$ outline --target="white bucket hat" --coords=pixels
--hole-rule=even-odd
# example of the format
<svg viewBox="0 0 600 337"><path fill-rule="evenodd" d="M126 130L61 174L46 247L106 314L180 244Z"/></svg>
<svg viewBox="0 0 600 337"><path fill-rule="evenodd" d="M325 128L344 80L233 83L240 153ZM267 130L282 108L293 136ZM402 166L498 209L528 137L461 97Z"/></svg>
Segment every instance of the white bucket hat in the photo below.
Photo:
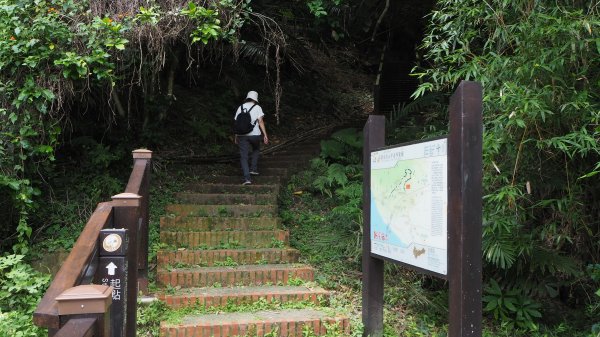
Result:
<svg viewBox="0 0 600 337"><path fill-rule="evenodd" d="M247 94L247 95L246 99L250 99L258 103L258 93L255 91L249 91Z"/></svg>

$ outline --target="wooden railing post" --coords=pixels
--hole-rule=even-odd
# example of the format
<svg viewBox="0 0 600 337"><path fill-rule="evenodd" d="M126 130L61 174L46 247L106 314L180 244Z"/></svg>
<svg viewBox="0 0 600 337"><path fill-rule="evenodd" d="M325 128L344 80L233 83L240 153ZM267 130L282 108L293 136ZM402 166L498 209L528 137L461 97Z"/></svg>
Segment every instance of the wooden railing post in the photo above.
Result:
<svg viewBox="0 0 600 337"><path fill-rule="evenodd" d="M103 285L80 285L66 290L55 298L58 304L58 311L61 321L66 321L64 327L55 334L55 337L75 337L92 335L99 337L110 337L111 327L109 323L110 312L110 308L112 301L112 287Z"/></svg>
<svg viewBox="0 0 600 337"><path fill-rule="evenodd" d="M127 229L129 240L129 248L126 257L128 265L127 268L127 283L124 296L125 296L126 319L125 336L136 336L137 298L138 289L137 285L137 281L139 242L140 244L138 229L140 226L140 210L141 198L139 195L131 193L123 193L112 197L114 210L114 214L113 223L115 228L123 228Z"/></svg>
<svg viewBox="0 0 600 337"><path fill-rule="evenodd" d="M138 283L138 290L144 294L148 294L148 262L149 228L149 204L150 182L151 165L152 151L145 149L137 149L132 152L134 161L134 166L139 163L143 163L145 165L144 178L141 183L138 194L141 196L140 205L140 225L138 235L139 240L138 261L137 265L138 271L137 281ZM126 188L126 192L136 192L134 191L128 191Z"/></svg>

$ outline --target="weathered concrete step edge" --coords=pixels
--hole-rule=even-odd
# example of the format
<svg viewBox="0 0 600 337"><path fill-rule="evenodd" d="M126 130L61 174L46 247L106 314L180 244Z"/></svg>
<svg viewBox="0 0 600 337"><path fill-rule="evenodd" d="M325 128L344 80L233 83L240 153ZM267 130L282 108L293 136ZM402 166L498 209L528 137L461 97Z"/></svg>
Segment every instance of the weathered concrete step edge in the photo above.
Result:
<svg viewBox="0 0 600 337"><path fill-rule="evenodd" d="M320 288L310 288L303 286L250 286L248 287L203 288L192 288L180 289L174 294L159 294L158 298L163 301L171 308L179 308L188 306L199 305L207 307L223 307L232 304L238 305L254 303L264 298L267 302L276 301L281 303L296 302L308 302L318 305L328 304L330 292Z"/></svg>
<svg viewBox="0 0 600 337"><path fill-rule="evenodd" d="M280 184L260 184L256 182L250 185L242 185L238 183L234 184L223 184L199 182L194 182L186 185L183 190L191 192L210 193L255 193L276 194L279 192Z"/></svg>
<svg viewBox="0 0 600 337"><path fill-rule="evenodd" d="M286 230L266 230L264 231L219 231L197 232L185 232L179 231L175 232L167 231L161 231L160 236L161 242L179 247L196 248L221 247L228 246L231 248L273 248L289 245L289 232Z"/></svg>
<svg viewBox="0 0 600 337"><path fill-rule="evenodd" d="M281 220L276 217L204 217L177 216L173 217L160 217L160 225L161 231L212 231L251 230L266 230L280 228L281 224Z"/></svg>
<svg viewBox="0 0 600 337"><path fill-rule="evenodd" d="M337 325L344 336L350 336L350 326L348 317L338 315L332 316L314 309L299 309L295 310L265 311L249 313L228 313L191 316L184 317L181 324L170 324L162 322L160 328L160 337L223 336L261 336L277 331L279 337L302 337L305 326L309 326L315 335L325 335L327 331L326 325L333 326Z"/></svg>
<svg viewBox="0 0 600 337"><path fill-rule="evenodd" d="M183 203L198 204L254 204L258 205L277 204L277 195L273 194L253 194L247 193L243 194L241 193L233 194L211 193L180 192L175 194L176 199Z"/></svg>
<svg viewBox="0 0 600 337"><path fill-rule="evenodd" d="M255 217L265 215L276 215L278 209L277 205L211 205L189 204L171 204L166 206L166 210L169 214L183 216L203 216L207 217L212 216L225 217L250 216Z"/></svg>
<svg viewBox="0 0 600 337"><path fill-rule="evenodd" d="M266 248L262 249L232 249L210 250L178 250L174 251L160 250L157 253L157 262L159 266L181 264L214 266L215 262L232 261L241 264L268 264L297 263L299 259L299 251L295 249L289 248L282 249L278 248Z"/></svg>
<svg viewBox="0 0 600 337"><path fill-rule="evenodd" d="M163 286L170 285L174 287L178 286L183 288L198 287L210 287L216 284L223 286L246 286L270 284L273 285L288 285L289 278L300 279L306 281L314 281L314 269L307 265L276 264L278 265L245 265L233 267L205 267L165 270L159 270L157 277L158 283Z"/></svg>

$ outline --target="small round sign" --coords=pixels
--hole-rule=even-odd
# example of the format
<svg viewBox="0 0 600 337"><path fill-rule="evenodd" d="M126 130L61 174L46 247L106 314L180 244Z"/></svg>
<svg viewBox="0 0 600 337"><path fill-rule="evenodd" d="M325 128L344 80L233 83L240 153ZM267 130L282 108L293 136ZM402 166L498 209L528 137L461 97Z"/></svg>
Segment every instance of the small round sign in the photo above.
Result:
<svg viewBox="0 0 600 337"><path fill-rule="evenodd" d="M104 238L102 245L104 250L108 252L113 252L120 248L122 244L122 237L116 234L110 234Z"/></svg>

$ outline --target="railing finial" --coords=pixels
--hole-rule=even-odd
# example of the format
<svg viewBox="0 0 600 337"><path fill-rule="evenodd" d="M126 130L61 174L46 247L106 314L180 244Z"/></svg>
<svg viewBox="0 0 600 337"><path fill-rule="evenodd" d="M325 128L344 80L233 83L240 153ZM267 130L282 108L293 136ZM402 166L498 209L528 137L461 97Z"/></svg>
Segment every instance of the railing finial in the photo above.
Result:
<svg viewBox="0 0 600 337"><path fill-rule="evenodd" d="M140 199L142 198L140 195L132 193L121 193L111 197L113 201L113 202L117 203L117 206L139 206L140 204Z"/></svg>
<svg viewBox="0 0 600 337"><path fill-rule="evenodd" d="M151 159L152 157L152 151L147 149L137 149L133 151L132 150L133 159Z"/></svg>

